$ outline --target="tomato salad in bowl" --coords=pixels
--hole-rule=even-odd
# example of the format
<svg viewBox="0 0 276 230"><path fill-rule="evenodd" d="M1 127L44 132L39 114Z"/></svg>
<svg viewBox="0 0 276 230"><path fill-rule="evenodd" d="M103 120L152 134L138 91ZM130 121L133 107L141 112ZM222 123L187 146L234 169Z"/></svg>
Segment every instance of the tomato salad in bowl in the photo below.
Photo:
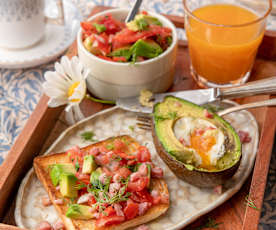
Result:
<svg viewBox="0 0 276 230"><path fill-rule="evenodd" d="M157 57L165 51L172 43L172 30L168 27L164 26L156 17L150 16L145 10L143 12L135 16L134 20L127 23L122 22L113 17L110 13L98 17L91 21L80 23L83 30L82 38L84 46L86 50L100 58L110 61L121 62L138 62Z"/></svg>
<svg viewBox="0 0 276 230"><path fill-rule="evenodd" d="M88 89L94 96L108 100L117 100L117 98L131 97L139 95L141 90L146 89L156 93L162 93L169 89L173 82L175 70L177 53L177 32L175 27L171 21L164 16L151 12L137 14L133 21L126 25L124 22L129 12L129 9L122 9L118 8L104 11L91 16L87 21L82 23L82 28L80 28L77 38L78 55L83 65L91 71L86 80Z"/></svg>

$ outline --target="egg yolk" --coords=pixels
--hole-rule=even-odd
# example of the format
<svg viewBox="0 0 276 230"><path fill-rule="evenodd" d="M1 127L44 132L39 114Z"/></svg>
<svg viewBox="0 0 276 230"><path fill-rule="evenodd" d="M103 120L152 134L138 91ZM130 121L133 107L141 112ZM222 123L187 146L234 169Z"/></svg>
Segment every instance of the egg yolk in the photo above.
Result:
<svg viewBox="0 0 276 230"><path fill-rule="evenodd" d="M215 168L212 164L211 166L210 158L208 154L208 153L211 149L216 143L216 138L213 136L204 136L204 130L196 130L191 134L190 138L191 148L195 149L200 156L201 156L202 162L200 166L201 167L209 170L211 169L215 169Z"/></svg>

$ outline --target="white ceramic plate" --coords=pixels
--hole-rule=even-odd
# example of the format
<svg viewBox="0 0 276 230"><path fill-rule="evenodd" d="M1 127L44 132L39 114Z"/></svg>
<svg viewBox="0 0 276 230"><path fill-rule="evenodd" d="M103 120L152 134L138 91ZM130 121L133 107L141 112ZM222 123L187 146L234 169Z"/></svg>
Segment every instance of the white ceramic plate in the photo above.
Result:
<svg viewBox="0 0 276 230"><path fill-rule="evenodd" d="M63 26L47 24L45 34L41 41L34 45L28 48L22 49L10 49L0 48L0 68L8 68L12 69L21 68L26 68L36 66L50 61L55 59L59 56L72 44L76 37L82 17L79 11L71 1L65 0L64 1L65 25ZM53 1L47 1L47 6L45 10L47 16L55 17L57 13L57 7Z"/></svg>
<svg viewBox="0 0 276 230"><path fill-rule="evenodd" d="M239 169L232 179L227 182L221 195L215 194L212 189L200 189L184 182L177 178L162 161L156 153L152 139L151 132L138 129L136 126L133 132L128 127L136 124L136 114L134 113L125 111L117 107L115 107L96 114L72 126L62 133L59 138L55 141L46 153L57 152L62 152L76 145L82 147L91 143L82 141L80 134L86 131L92 131L96 134L95 139L100 140L113 136L127 134L135 138L142 144L147 146L151 152L153 162L162 167L164 171L165 179L169 188L171 204L167 213L148 224L151 230L173 230L182 228L201 216L212 210L224 202L236 193L240 188L252 170L257 150L259 136L257 123L253 115L246 111L242 111L230 114L225 117L237 131L239 130L248 131L252 138L251 142L243 145L243 157ZM52 223L59 218L57 214L52 206L48 207L44 207L41 203L41 197L45 196L46 192L34 173L32 168L23 181L20 187L17 198L15 214L16 223L20 227L30 229L34 229L39 222L46 220Z"/></svg>

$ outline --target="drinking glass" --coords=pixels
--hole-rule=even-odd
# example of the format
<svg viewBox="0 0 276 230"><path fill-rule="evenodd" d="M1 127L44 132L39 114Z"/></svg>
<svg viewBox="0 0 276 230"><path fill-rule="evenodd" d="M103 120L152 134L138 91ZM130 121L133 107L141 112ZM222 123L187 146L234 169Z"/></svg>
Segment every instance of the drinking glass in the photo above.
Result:
<svg viewBox="0 0 276 230"><path fill-rule="evenodd" d="M266 19L272 8L272 0L264 0L260 1L250 0L183 0L185 12L185 27L188 40L188 44L191 61L191 72L193 77L201 87L224 87L241 84L247 81L250 75L257 51L263 37L265 29Z"/></svg>

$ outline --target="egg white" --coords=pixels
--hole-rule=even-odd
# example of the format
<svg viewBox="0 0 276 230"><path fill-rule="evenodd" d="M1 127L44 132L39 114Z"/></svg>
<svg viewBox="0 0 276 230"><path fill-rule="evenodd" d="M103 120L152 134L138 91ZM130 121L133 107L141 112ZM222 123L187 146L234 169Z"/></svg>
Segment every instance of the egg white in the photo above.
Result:
<svg viewBox="0 0 276 230"><path fill-rule="evenodd" d="M191 117L182 117L176 121L173 128L174 132L175 135L177 139L183 138L186 143L190 146L191 142L190 137L192 133L193 133L195 129L204 129L210 127L215 128L212 130L207 130L203 135L207 136L211 135L215 137L217 143L213 145L211 149L207 152L207 154L210 160L211 165L216 165L218 160L222 157L224 156L225 152L225 144L224 146L225 137L222 131L219 129L212 123L204 119L197 118ZM194 151L193 152L196 160L197 165L200 165L202 163L202 159L195 149L189 148Z"/></svg>

